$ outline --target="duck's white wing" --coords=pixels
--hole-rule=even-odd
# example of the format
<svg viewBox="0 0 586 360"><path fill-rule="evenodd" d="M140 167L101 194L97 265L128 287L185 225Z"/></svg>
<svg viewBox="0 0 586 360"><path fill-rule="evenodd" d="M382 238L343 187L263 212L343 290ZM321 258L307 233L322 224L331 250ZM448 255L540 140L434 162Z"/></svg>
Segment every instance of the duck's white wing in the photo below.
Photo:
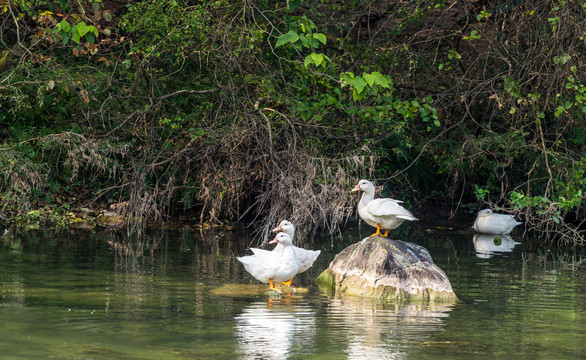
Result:
<svg viewBox="0 0 586 360"><path fill-rule="evenodd" d="M418 220L408 210L401 206L397 200L390 199L384 198L379 198L381 199L376 199L368 203L367 208L368 212L372 215L378 217L384 217L393 216L401 219L410 220Z"/></svg>
<svg viewBox="0 0 586 360"><path fill-rule="evenodd" d="M250 250L253 252L259 265L266 269L274 268L279 266L279 260L281 256L281 253L266 250L257 248L251 248Z"/></svg>
<svg viewBox="0 0 586 360"><path fill-rule="evenodd" d="M274 276L275 269L279 268L279 262L276 260L280 257L278 252L276 257L274 252L262 249L252 248L251 249L255 255L240 257L236 257L244 266L245 270L258 280L262 282L268 282L270 278Z"/></svg>
<svg viewBox="0 0 586 360"><path fill-rule="evenodd" d="M321 252L320 250L315 251L313 250L308 250L301 248L295 247L296 256L299 262L299 268L298 273L302 273L311 267Z"/></svg>

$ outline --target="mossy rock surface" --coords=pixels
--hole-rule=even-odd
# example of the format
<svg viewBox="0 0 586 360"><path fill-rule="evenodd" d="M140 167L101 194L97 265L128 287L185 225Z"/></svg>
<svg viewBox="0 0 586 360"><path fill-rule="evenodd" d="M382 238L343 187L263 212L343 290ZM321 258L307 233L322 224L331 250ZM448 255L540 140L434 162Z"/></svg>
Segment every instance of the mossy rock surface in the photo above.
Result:
<svg viewBox="0 0 586 360"><path fill-rule="evenodd" d="M316 280L321 289L327 292L370 297L374 298L407 301L453 301L457 299L447 275L434 263L428 250L423 247L413 243L376 236L365 239L346 248L336 256L329 266Z"/></svg>
<svg viewBox="0 0 586 360"><path fill-rule="evenodd" d="M225 284L211 290L212 294L220 296L237 297L250 297L262 295L267 295L271 296L276 295L280 295L278 292L269 290L268 285L262 284ZM297 287L298 288L284 286L275 284L276 287L284 294L296 292L299 293L307 292L309 289Z"/></svg>

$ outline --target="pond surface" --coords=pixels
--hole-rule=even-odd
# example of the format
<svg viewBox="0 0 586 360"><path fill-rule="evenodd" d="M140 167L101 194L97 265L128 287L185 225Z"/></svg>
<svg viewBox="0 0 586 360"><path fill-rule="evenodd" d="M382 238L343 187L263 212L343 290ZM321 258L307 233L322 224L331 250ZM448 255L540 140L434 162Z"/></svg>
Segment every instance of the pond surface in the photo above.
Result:
<svg viewBox="0 0 586 360"><path fill-rule="evenodd" d="M583 253L558 254L532 250L532 244L515 234L510 238L475 238L468 224L426 227L420 223L406 225L391 234L392 238L415 242L427 248L438 266L446 272L459 299L453 304L401 304L335 297L320 292L313 281L340 250L369 234L370 228L348 230L336 239L314 239L305 247L323 250L313 268L295 278L298 292L281 295L268 295L267 288L248 275L234 257L248 254L246 249L252 242L249 237L235 232L202 233L192 229L153 232L138 239L129 239L123 234L76 231L33 231L0 236L0 352L2 359L417 359L517 359L586 358L586 267Z"/></svg>

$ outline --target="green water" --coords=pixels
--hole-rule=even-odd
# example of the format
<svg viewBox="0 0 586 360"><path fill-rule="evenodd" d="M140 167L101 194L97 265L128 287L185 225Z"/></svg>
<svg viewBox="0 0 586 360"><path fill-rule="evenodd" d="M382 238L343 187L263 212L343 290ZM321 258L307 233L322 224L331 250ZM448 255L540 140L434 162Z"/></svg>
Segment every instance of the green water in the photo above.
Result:
<svg viewBox="0 0 586 360"><path fill-rule="evenodd" d="M521 244L507 243L507 239L490 239L475 248L472 233L467 229L428 229L420 225L393 234L393 238L413 241L429 249L436 263L447 273L460 300L453 304L402 304L371 302L353 298L335 298L320 292L312 282L340 250L365 234L347 231L330 246L331 239L314 239L311 248L322 248L322 254L312 269L294 279L301 291L280 296L268 296L260 285L245 272L233 256L245 254L251 239L241 234L231 233L202 234L194 230L156 232L131 241L121 234L76 231L62 232L40 231L0 236L0 359L445 359L555 359L586 358L586 267L582 253L558 254L530 250L531 244L519 237L514 238ZM491 254L486 244L500 251ZM240 289L221 292L217 289Z"/></svg>

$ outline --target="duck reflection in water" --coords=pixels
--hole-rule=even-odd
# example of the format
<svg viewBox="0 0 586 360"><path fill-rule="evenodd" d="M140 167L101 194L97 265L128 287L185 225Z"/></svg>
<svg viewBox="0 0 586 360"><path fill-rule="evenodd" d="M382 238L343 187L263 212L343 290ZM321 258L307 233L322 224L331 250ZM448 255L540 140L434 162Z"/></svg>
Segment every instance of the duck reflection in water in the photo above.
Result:
<svg viewBox="0 0 586 360"><path fill-rule="evenodd" d="M268 299L268 302L255 302L246 307L241 314L235 317L237 341L241 359L289 359L292 353L299 354L306 353L311 355L312 343L315 337L316 325L316 318L315 311L305 304L295 304L295 298L291 296L277 299Z"/></svg>
<svg viewBox="0 0 586 360"><path fill-rule="evenodd" d="M477 257L482 258L490 258L497 254L501 253L512 252L515 246L520 243L514 241L510 235L504 235L482 234L478 233L473 236L473 241Z"/></svg>
<svg viewBox="0 0 586 360"><path fill-rule="evenodd" d="M328 307L327 318L323 327L328 337L327 342L338 343L340 348L344 348L348 359L404 359L409 358L409 354L431 338L433 333L442 330L452 308L452 304L442 303L436 304L432 303L402 304L395 302L379 302L366 299L355 299L349 298L332 299ZM322 332L322 326L318 331ZM344 339L342 344L340 339Z"/></svg>

